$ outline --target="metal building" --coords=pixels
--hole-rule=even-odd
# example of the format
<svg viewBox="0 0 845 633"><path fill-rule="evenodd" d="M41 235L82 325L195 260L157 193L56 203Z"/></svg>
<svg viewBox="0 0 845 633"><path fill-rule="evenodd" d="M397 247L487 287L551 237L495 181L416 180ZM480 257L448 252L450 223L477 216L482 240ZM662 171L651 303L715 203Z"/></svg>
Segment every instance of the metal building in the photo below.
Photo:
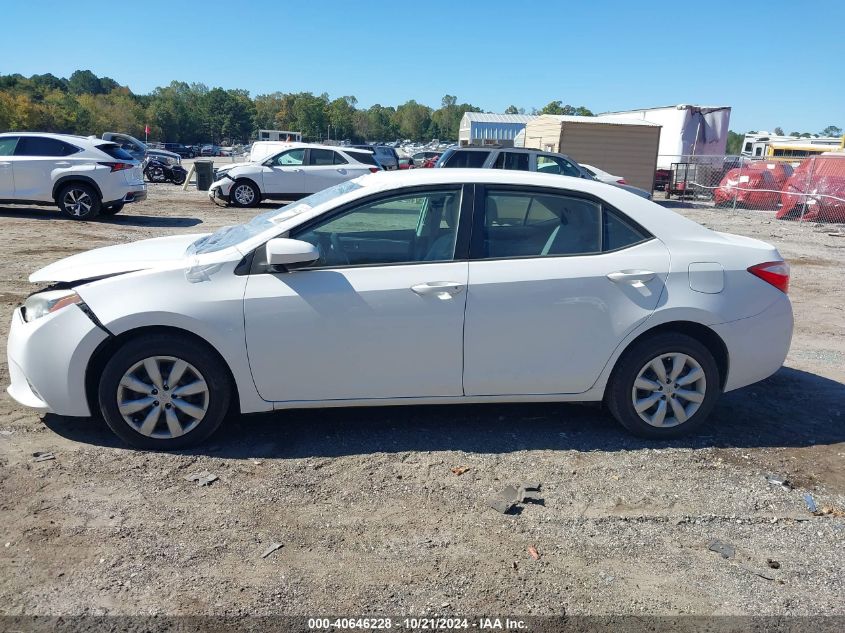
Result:
<svg viewBox="0 0 845 633"><path fill-rule="evenodd" d="M653 186L661 129L660 125L641 120L612 117L598 117L543 115L532 120L527 124L524 135L524 146L550 152L559 152L569 155L578 162L595 166L610 173L623 176L629 184L651 191Z"/></svg>
<svg viewBox="0 0 845 633"><path fill-rule="evenodd" d="M525 127L527 123L538 117L527 115L497 114L487 113L465 112L461 120L459 130L459 142L460 146L471 145L492 145L513 146L514 139Z"/></svg>

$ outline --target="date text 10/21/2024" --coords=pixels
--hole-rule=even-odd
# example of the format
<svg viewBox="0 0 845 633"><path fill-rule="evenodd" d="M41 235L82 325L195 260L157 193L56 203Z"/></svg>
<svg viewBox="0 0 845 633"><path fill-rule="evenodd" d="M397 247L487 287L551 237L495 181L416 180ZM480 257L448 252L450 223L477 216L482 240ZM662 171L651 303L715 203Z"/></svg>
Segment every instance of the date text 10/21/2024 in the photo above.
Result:
<svg viewBox="0 0 845 633"><path fill-rule="evenodd" d="M527 625L525 621L518 619L491 617L470 618L427 618L423 617L387 618L309 618L307 625L310 630L390 630L394 628L414 631L461 630L475 629L480 630L527 631Z"/></svg>

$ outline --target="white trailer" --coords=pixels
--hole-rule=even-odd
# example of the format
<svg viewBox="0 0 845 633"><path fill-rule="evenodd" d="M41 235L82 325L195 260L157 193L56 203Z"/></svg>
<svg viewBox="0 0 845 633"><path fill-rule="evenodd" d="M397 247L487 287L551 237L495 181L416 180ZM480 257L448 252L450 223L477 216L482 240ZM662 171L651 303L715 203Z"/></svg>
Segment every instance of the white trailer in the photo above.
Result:
<svg viewBox="0 0 845 633"><path fill-rule="evenodd" d="M293 142L302 142L302 136L300 132L277 130L268 130L260 129L258 133L258 141L270 141Z"/></svg>
<svg viewBox="0 0 845 633"><path fill-rule="evenodd" d="M687 156L724 156L728 136L731 106L703 106L680 104L681 105L617 112L610 112L600 115L601 118L621 118L627 120L638 119L662 126L658 151L657 169L670 169L673 162L684 162Z"/></svg>

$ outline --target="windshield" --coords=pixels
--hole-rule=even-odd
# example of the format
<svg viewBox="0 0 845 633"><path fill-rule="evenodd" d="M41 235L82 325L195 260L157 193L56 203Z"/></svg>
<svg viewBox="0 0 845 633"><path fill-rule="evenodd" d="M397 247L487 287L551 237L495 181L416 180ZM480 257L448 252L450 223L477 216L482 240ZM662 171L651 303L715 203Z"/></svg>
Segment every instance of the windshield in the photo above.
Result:
<svg viewBox="0 0 845 633"><path fill-rule="evenodd" d="M256 216L248 222L243 224L223 227L213 234L200 238L188 247L186 255L209 253L225 249L236 245L272 228L282 222L347 193L360 189L361 185L353 181L346 181L291 203Z"/></svg>

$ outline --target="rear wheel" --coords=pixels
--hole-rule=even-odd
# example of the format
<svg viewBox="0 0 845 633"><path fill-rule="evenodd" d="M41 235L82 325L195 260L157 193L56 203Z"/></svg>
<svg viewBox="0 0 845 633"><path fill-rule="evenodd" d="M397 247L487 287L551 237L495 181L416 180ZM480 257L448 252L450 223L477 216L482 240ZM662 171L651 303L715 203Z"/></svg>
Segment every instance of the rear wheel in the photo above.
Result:
<svg viewBox="0 0 845 633"><path fill-rule="evenodd" d="M636 435L652 439L665 439L679 437L694 431L704 423L712 410L721 391L719 371L714 357L702 343L686 334L667 332L644 339L625 352L618 362L607 388L606 403L612 414L623 426Z"/></svg>
<svg viewBox="0 0 845 633"><path fill-rule="evenodd" d="M235 182L230 190L229 197L230 203L235 206L242 208L253 207L257 205L260 199L260 194L256 185L249 181L245 180L240 180Z"/></svg>
<svg viewBox="0 0 845 633"><path fill-rule="evenodd" d="M122 211L124 207L124 203L117 203L102 207L100 213L103 215L113 216Z"/></svg>
<svg viewBox="0 0 845 633"><path fill-rule="evenodd" d="M57 196L57 203L61 211L67 216L75 220L89 220L94 218L101 212L101 200L99 195L95 189L89 185L82 183L71 183L60 190Z"/></svg>
<svg viewBox="0 0 845 633"><path fill-rule="evenodd" d="M208 438L221 424L229 408L231 388L229 378L218 357L208 348L176 335L164 334L132 340L119 349L106 364L99 383L98 396L100 409L107 424L119 437L134 447L151 450L173 450L197 444Z"/></svg>

